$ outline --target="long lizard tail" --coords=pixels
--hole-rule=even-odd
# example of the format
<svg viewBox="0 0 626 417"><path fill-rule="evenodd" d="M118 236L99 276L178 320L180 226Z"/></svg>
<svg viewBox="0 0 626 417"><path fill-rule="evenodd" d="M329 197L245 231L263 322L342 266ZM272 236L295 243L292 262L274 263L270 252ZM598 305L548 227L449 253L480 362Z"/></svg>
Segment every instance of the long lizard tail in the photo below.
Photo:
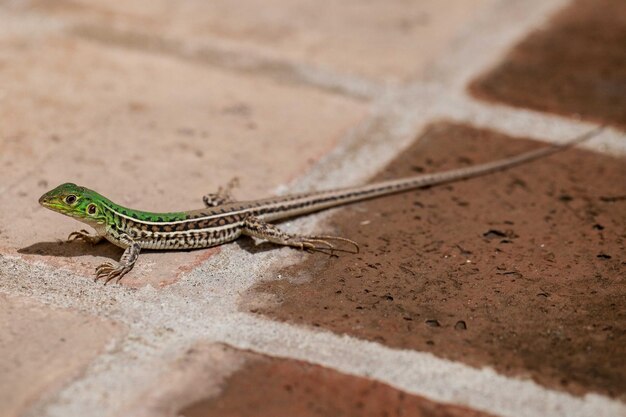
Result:
<svg viewBox="0 0 626 417"><path fill-rule="evenodd" d="M562 151L598 135L604 130L604 125L596 128L562 144L557 144L527 152L507 158L463 168L455 169L439 173L426 174L413 177L395 180L391 180L361 187L362 191L368 188L376 188L376 186L389 187L393 188L398 186L398 191L446 183L462 179L466 179L491 173L497 171L510 168L528 162Z"/></svg>
<svg viewBox="0 0 626 417"><path fill-rule="evenodd" d="M318 192L312 195L293 195L287 199L281 198L269 199L260 204L268 209L262 216L267 221L295 216L321 210L332 207L420 188L471 178L510 168L525 163L559 152L598 135L605 129L601 126L562 144L558 144L523 153L515 156L473 166L436 173L424 174L411 177L379 182L362 186ZM278 213L271 210L274 204L282 204L282 209ZM292 206L286 210L285 206Z"/></svg>

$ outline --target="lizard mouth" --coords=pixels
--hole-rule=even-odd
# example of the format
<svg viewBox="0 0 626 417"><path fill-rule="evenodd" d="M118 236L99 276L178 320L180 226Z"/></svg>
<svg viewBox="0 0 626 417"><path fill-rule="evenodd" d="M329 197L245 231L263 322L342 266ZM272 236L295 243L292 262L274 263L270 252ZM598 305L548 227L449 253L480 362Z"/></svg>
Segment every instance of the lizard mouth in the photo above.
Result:
<svg viewBox="0 0 626 417"><path fill-rule="evenodd" d="M81 217L75 211L48 198L44 194L39 200L39 204L44 207L48 209L68 216L75 217Z"/></svg>
<svg viewBox="0 0 626 417"><path fill-rule="evenodd" d="M50 202L48 196L45 194L39 198L38 203L43 206L46 207L48 206Z"/></svg>

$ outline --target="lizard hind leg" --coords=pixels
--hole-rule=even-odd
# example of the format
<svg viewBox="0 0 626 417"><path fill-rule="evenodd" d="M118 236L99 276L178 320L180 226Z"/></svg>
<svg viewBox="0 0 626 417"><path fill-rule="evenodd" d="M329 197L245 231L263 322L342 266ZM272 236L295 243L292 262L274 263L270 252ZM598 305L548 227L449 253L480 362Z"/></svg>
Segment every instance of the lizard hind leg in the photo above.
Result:
<svg viewBox="0 0 626 417"><path fill-rule="evenodd" d="M283 245L313 252L321 252L332 256L337 252L345 252L355 254L359 252L359 247L357 243L349 239L340 237L323 235L315 236L306 236L290 234L282 231L274 225L265 222L252 216L245 219L241 233L254 237L260 238L279 245ZM351 250L336 247L332 241L348 243L355 248Z"/></svg>
<svg viewBox="0 0 626 417"><path fill-rule="evenodd" d="M234 201L232 195L232 191L239 186L239 177L234 177L228 182L226 186L219 186L217 193L210 193L203 196L203 201L206 207L216 207L220 205L229 203Z"/></svg>

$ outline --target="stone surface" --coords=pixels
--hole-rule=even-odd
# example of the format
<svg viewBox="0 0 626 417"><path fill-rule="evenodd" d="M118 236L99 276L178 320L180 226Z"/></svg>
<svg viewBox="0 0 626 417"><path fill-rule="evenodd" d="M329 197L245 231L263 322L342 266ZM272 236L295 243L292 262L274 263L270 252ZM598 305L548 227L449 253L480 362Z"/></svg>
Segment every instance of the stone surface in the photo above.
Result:
<svg viewBox="0 0 626 417"><path fill-rule="evenodd" d="M182 2L133 0L122 3L103 1L36 1L28 3L32 10L54 15L93 27L103 25L107 27L104 31L120 30L149 35L153 38L181 39L187 45L233 50L245 54L295 62L383 81L401 81L415 76L442 53L445 48L461 31L465 23L492 0L476 0L469 2L461 0L383 1L364 2L359 0L321 2L314 0L301 0L286 2L279 0L251 0L232 2L227 0ZM106 34L101 32L98 38L107 39Z"/></svg>
<svg viewBox="0 0 626 417"><path fill-rule="evenodd" d="M396 347L420 350L476 366L489 365L506 374L530 377L547 386L580 394L592 391L625 398L626 316L621 307L626 301L625 227L626 223L626 164L621 160L577 149L571 150L493 175L357 204L339 210L319 232L352 238L361 244L361 254L330 258L317 254L309 256L304 263L277 272L283 279L260 284L255 291L272 294L278 303L254 310L271 318L320 327ZM380 180L470 165L536 148L539 144L465 126L444 123L431 125L417 142L375 178Z"/></svg>
<svg viewBox="0 0 626 417"><path fill-rule="evenodd" d="M126 416L139 417L161 417L180 416L178 410L209 397L214 397L220 394L228 378L242 367L256 355L241 351L224 345L199 342L190 347L178 358L171 363L164 365L160 377L149 386L143 387L135 402L126 406L121 414Z"/></svg>
<svg viewBox="0 0 626 417"><path fill-rule="evenodd" d="M54 309L22 297L11 297L0 293L0 414L4 417L17 417L35 402L54 392L73 379L79 376L93 359L124 333L124 328L116 323L68 310Z"/></svg>
<svg viewBox="0 0 626 417"><path fill-rule="evenodd" d="M507 104L560 114L571 117L612 124L626 130L626 45L626 4L621 0L577 0L559 13L543 28L531 34L511 51L498 66L474 82L470 87L470 91L479 98L503 102Z"/></svg>
<svg viewBox="0 0 626 417"><path fill-rule="evenodd" d="M54 265L68 267L90 276L97 265L107 258L119 259L122 250L107 243L96 247L80 243L64 244L56 242L84 225L37 206L37 200L42 193L64 182L74 182L99 191L117 203L134 208L155 211L178 211L203 207L201 196L215 190L234 176L240 176L242 187L234 193L241 199L260 198L272 193L276 187L302 174L333 147L365 114L364 104L303 87L281 86L266 79L233 75L168 58L98 45L63 35L49 34L43 38L1 34L0 75L3 93L12 100L0 100L0 248L5 254L18 252L28 259L43 260ZM124 281L129 285L165 285L209 256L210 251L143 254L134 270Z"/></svg>
<svg viewBox="0 0 626 417"><path fill-rule="evenodd" d="M400 391L388 385L371 380L340 373L330 369L294 360L272 358L256 354L247 354L247 364L234 373L224 382L222 392L217 396L211 396L179 411L179 415L186 417L293 417L327 417L372 417L376 416L403 417L486 417L488 414L453 405L442 404Z"/></svg>
<svg viewBox="0 0 626 417"><path fill-rule="evenodd" d="M174 417L180 415L431 415L480 415L460 405L504 416L607 417L626 415L624 355L624 213L624 162L576 150L502 174L354 206L280 225L293 232L318 230L358 239L362 254L330 259L245 239L217 250L166 253L144 252L122 286L93 284L93 267L122 253L112 246L58 243L82 224L38 207L37 197L60 182L72 181L92 187L124 205L147 210L177 210L201 207L201 197L238 175L243 186L234 195L240 199L263 197L291 182L292 189L324 188L360 182L402 151L428 122L447 118L554 141L591 126L549 114L482 102L462 90L485 69L569 0L414 0L321 2L310 0L183 1L22 0L0 2L0 377L0 416ZM383 178L470 164L538 145L467 127L442 124L430 127L425 142L398 156L398 166L381 174ZM591 104L608 90L619 93L620 62L606 68L601 55ZM624 153L622 130L608 129L588 147ZM287 280L264 284L250 292L250 286L276 274ZM609 23L594 35L606 40L614 25ZM595 52L623 54L606 42ZM614 115L624 106L618 98Z"/></svg>

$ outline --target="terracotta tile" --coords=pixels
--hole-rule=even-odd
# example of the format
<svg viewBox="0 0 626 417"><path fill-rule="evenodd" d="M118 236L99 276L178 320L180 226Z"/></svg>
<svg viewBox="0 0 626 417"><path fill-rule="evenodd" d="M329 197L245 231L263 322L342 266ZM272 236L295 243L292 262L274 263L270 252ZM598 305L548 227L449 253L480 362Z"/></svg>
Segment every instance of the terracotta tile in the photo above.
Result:
<svg viewBox="0 0 626 417"><path fill-rule="evenodd" d="M159 367L161 374L148 385L139 387L134 398L119 411L119 415L138 417L171 417L180 415L176 411L201 400L219 395L225 383L230 376L245 365L247 361L257 355L235 349L225 345L205 342L198 342L186 350L176 359Z"/></svg>
<svg viewBox="0 0 626 417"><path fill-rule="evenodd" d="M498 66L470 85L470 91L479 98L503 102L511 105L612 124L626 129L626 47L626 4L621 0L577 0L556 15L545 27L531 34L511 51Z"/></svg>
<svg viewBox="0 0 626 417"><path fill-rule="evenodd" d="M266 0L191 2L180 3L134 0L121 3L102 1L32 1L34 10L72 20L84 25L101 26L110 30L119 29L160 38L175 39L200 48L205 44L245 54L250 52L281 60L286 60L387 81L399 81L416 76L430 63L441 54L469 20L492 0L445 0L365 2L354 0L337 2Z"/></svg>
<svg viewBox="0 0 626 417"><path fill-rule="evenodd" d="M82 224L39 207L37 201L42 193L64 182L74 182L99 191L117 203L134 208L155 211L177 211L201 208L203 195L225 184L234 176L240 176L242 187L234 193L242 200L268 196L278 186L302 174L330 150L366 113L363 103L302 87L280 85L265 79L229 74L165 57L104 46L60 35L49 35L44 38L1 35L3 60L0 69L4 95L12 100L0 100L0 250L5 253L21 253L24 257L66 267L91 276L95 267L108 258L118 259L122 251L107 243L96 247L80 243L59 244L56 239L65 239L70 232L83 228ZM144 253L135 268L124 280L127 285L161 285L173 282L179 275L210 256L210 251L165 253Z"/></svg>
<svg viewBox="0 0 626 417"><path fill-rule="evenodd" d="M461 407L434 402L422 397L411 395L381 383L364 378L343 374L333 370L299 361L266 357L249 353L247 364L227 379L223 384L222 392L217 396L212 396L179 411L179 415L186 417L208 417L212 416L227 417L289 417L293 416L306 417L322 416L345 417L353 416L366 417L382 416L395 417L458 417L465 416L482 417L488 414Z"/></svg>
<svg viewBox="0 0 626 417"><path fill-rule="evenodd" d="M622 307L625 303L626 251L626 165L624 161L578 149L571 149L551 157L488 176L357 204L339 210L318 232L348 237L361 243L361 254L334 258L310 254L302 264L276 272L284 279L260 284L254 291L273 294L278 303L254 310L275 319L310 325L378 342L392 347L416 349L477 366L490 366L502 373L530 377L544 385L578 394L594 391L624 398L626 394L626 316ZM429 126L418 141L375 178L391 178L443 170L501 158L541 146L529 140L515 140L498 133L455 124L441 123Z"/></svg>
<svg viewBox="0 0 626 417"><path fill-rule="evenodd" d="M88 364L112 342L124 332L123 326L74 311L54 309L22 297L11 297L0 294L0 401L3 417L20 416L31 405L46 395L52 394L74 378L78 377Z"/></svg>

